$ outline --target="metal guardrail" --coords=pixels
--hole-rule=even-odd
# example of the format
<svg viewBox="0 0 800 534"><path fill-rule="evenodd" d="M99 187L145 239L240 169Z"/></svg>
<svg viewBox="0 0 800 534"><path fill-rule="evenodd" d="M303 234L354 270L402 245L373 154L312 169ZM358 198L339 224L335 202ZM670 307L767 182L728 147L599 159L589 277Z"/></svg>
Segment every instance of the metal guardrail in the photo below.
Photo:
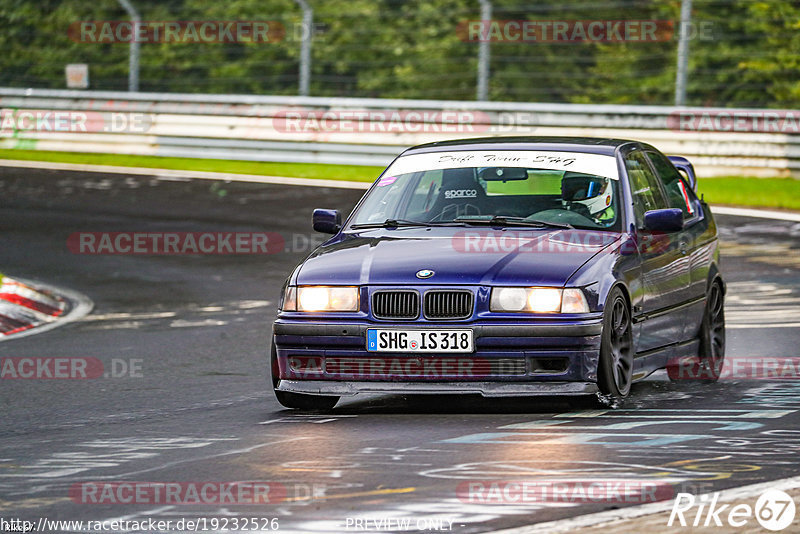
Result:
<svg viewBox="0 0 800 534"><path fill-rule="evenodd" d="M703 176L723 175L800 176L800 136L781 133L705 131L682 131L676 128L679 113L716 115L733 111L725 109L640 106L333 98L291 96L175 94L0 88L0 147L47 150L266 161L331 163L384 166L406 147L420 143L463 137L526 135L582 136L628 138L650 143L667 153L687 156ZM37 127L25 128L7 118L24 112L35 113L67 111L70 117L88 117L87 131ZM771 110L739 110L757 117L769 113L796 113ZM134 125L113 124L119 119L141 121Z"/></svg>

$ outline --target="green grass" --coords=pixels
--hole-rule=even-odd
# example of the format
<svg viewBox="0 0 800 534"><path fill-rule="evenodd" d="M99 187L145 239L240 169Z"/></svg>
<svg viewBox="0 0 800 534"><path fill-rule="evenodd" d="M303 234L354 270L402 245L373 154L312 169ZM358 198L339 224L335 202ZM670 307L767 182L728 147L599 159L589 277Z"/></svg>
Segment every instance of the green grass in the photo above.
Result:
<svg viewBox="0 0 800 534"><path fill-rule="evenodd" d="M123 166L248 174L371 182L384 170L378 167L347 165L264 162L126 155L59 152L13 149L0 149L0 159L12 159ZM699 178L699 192L705 196L705 200L712 204L796 210L800 211L800 180L788 178L731 177Z"/></svg>
<svg viewBox="0 0 800 534"><path fill-rule="evenodd" d="M772 208L791 210L800 210L800 180L789 178L771 178L739 177L698 178L698 192L703 195L709 204Z"/></svg>
<svg viewBox="0 0 800 534"><path fill-rule="evenodd" d="M0 149L0 159L13 159L85 164L125 166L195 171L225 172L229 173L263 175L371 182L383 171L382 167L347 165L242 161L230 160L185 158L129 155L84 153L45 151L12 149Z"/></svg>

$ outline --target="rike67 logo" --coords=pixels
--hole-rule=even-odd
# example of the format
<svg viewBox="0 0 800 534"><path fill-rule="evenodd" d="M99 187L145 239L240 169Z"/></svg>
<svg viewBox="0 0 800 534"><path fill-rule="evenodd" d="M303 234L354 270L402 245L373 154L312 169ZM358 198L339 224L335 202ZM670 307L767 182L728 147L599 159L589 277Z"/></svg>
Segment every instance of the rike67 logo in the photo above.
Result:
<svg viewBox="0 0 800 534"><path fill-rule="evenodd" d="M743 503L720 503L720 492L697 497L688 493L679 493L676 497L667 524L670 527L679 525L683 527L729 527L739 528L747 526L752 527L753 518L763 528L774 532L781 531L793 524L796 510L793 498L784 491L771 488L760 495L753 506ZM747 532L755 532L748 527Z"/></svg>

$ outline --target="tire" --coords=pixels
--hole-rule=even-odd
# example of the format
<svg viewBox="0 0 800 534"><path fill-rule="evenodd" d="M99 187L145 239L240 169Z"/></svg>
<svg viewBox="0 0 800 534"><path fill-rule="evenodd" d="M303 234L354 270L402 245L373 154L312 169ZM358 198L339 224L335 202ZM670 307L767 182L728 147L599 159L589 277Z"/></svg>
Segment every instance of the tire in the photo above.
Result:
<svg viewBox="0 0 800 534"><path fill-rule="evenodd" d="M634 355L631 314L629 305L623 293L619 288L615 286L610 293L606 301L604 311L600 353L598 365L598 387L600 391L598 397L601 403L607 406L616 407L629 395L631 387Z"/></svg>
<svg viewBox="0 0 800 534"><path fill-rule="evenodd" d="M336 396L316 395L312 395L281 391L276 389L279 382L279 372L275 342L273 340L271 352L271 374L272 388L276 398L281 405L287 408L308 411L316 411L323 412L331 410L336 404L340 397Z"/></svg>
<svg viewBox="0 0 800 534"><path fill-rule="evenodd" d="M718 381L724 364L725 349L724 295L720 281L714 281L708 291L700 332L699 363L699 375L703 383L713 383Z"/></svg>
<svg viewBox="0 0 800 534"><path fill-rule="evenodd" d="M722 373L722 367L725 362L725 296L722 291L722 285L719 281L715 280L708 289L706 296L706 304L703 310L703 320L700 324L700 346L691 376L695 377L696 381L706 384L712 384L717 381Z"/></svg>
<svg viewBox="0 0 800 534"><path fill-rule="evenodd" d="M720 377L724 363L725 343L724 299L721 282L715 280L708 289L698 338L699 342L698 352L697 356L688 356L671 360L667 367L668 375L671 381L680 382L691 381L709 384L717 382Z"/></svg>

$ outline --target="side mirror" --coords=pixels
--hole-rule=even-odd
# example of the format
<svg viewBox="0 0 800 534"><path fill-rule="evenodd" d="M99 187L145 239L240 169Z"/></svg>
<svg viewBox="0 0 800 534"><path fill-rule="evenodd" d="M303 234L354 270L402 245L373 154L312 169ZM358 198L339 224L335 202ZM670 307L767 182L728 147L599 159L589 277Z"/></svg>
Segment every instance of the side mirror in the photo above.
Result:
<svg viewBox="0 0 800 534"><path fill-rule="evenodd" d="M693 191L697 192L697 180L694 168L687 158L680 156L668 156L668 158L677 169L683 174Z"/></svg>
<svg viewBox="0 0 800 534"><path fill-rule="evenodd" d="M313 229L318 232L330 234L336 234L340 230L342 223L341 213L337 210L321 209L315 209L313 212L312 219Z"/></svg>
<svg viewBox="0 0 800 534"><path fill-rule="evenodd" d="M681 209L675 208L669 208L665 209L651 210L644 213L644 223L645 229L652 231L669 232L674 232L682 230L684 225L683 213Z"/></svg>

